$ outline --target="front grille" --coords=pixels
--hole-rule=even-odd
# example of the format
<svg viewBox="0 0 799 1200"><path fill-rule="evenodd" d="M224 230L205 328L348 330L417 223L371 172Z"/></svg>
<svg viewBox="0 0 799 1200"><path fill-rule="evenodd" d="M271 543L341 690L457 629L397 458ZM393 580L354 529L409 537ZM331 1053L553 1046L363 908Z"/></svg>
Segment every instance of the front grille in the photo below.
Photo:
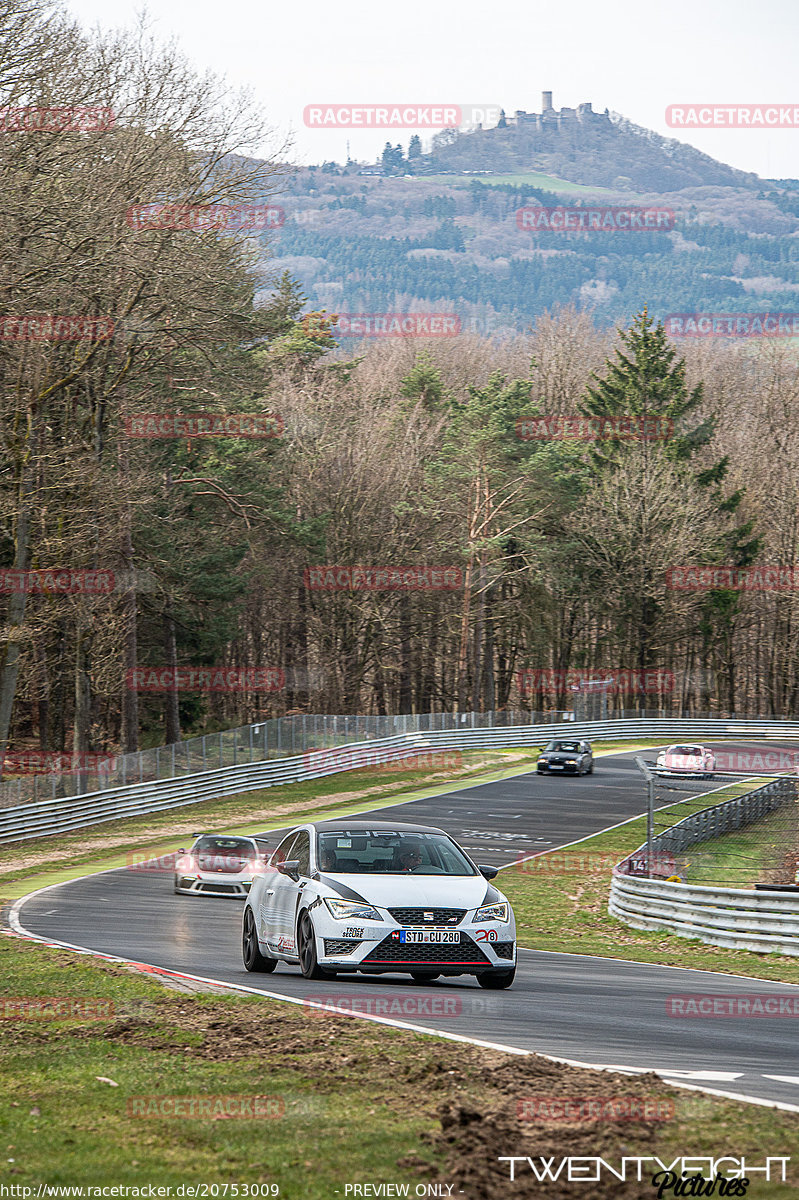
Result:
<svg viewBox="0 0 799 1200"><path fill-rule="evenodd" d="M459 944L402 943L389 935L362 960L364 964L447 964L473 966L489 965L489 961L473 940L467 936L462 938Z"/></svg>
<svg viewBox="0 0 799 1200"><path fill-rule="evenodd" d="M337 956L350 953L356 950L361 944L361 940L343 939L338 939L324 938L325 956Z"/></svg>
<svg viewBox="0 0 799 1200"><path fill-rule="evenodd" d="M493 948L497 957L504 959L512 960L514 944L513 942L497 942L493 944Z"/></svg>
<svg viewBox="0 0 799 1200"><path fill-rule="evenodd" d="M214 893L237 893L240 889L235 885L231 885L219 883L201 883L198 890L202 891L206 891Z"/></svg>
<svg viewBox="0 0 799 1200"><path fill-rule="evenodd" d="M459 924L463 919L467 910L460 909L427 907L429 908L388 908L389 913L400 925L409 926L453 926Z"/></svg>

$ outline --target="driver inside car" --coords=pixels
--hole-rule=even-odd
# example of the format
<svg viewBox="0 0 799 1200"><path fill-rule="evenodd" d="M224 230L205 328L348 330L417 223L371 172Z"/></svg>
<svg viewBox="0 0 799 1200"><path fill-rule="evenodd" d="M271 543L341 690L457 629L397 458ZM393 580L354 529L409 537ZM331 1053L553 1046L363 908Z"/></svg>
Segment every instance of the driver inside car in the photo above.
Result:
<svg viewBox="0 0 799 1200"><path fill-rule="evenodd" d="M410 845L402 849L398 857L398 869L403 872L409 872L414 870L420 866L422 861L422 856L420 848L416 845Z"/></svg>

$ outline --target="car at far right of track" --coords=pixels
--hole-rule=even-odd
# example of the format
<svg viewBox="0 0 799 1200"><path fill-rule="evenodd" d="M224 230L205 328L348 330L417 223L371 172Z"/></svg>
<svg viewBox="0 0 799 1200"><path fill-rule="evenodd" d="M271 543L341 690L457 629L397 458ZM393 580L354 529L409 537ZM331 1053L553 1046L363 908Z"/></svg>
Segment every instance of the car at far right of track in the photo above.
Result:
<svg viewBox="0 0 799 1200"><path fill-rule="evenodd" d="M703 778L712 778L716 767L715 755L710 748L696 744L676 744L667 747L659 752L656 759L656 769L663 774L699 776Z"/></svg>

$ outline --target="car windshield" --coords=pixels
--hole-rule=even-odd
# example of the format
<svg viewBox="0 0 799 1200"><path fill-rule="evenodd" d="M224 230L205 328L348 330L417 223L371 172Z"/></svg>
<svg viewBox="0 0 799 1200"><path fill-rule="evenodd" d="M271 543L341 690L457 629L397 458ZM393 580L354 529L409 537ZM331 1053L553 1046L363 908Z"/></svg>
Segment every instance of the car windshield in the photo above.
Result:
<svg viewBox="0 0 799 1200"><path fill-rule="evenodd" d="M684 745L671 747L670 753L677 755L692 756L701 756L702 750L700 746Z"/></svg>
<svg viewBox="0 0 799 1200"><path fill-rule="evenodd" d="M578 752L579 748L579 744L574 741L551 741L546 748L546 752Z"/></svg>
<svg viewBox="0 0 799 1200"><path fill-rule="evenodd" d="M255 848L252 842L246 839L231 837L216 837L208 836L200 839L194 847L194 852L198 854L207 854L231 857L242 857L247 858L255 856Z"/></svg>
<svg viewBox="0 0 799 1200"><path fill-rule="evenodd" d="M317 850L319 867L322 872L364 874L403 874L461 876L473 876L478 873L461 850L445 834L352 830L343 830L332 832L319 832Z"/></svg>

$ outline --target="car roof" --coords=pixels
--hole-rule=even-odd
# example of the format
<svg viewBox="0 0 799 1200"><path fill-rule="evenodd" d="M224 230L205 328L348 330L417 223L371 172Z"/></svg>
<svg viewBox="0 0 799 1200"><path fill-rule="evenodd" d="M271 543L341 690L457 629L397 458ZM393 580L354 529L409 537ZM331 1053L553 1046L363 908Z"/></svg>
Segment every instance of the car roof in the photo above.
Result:
<svg viewBox="0 0 799 1200"><path fill-rule="evenodd" d="M425 825L395 822L391 822L384 819L376 820L351 820L345 817L339 820L333 820L311 823L307 826L320 832L354 831L433 833L449 835L442 829Z"/></svg>

